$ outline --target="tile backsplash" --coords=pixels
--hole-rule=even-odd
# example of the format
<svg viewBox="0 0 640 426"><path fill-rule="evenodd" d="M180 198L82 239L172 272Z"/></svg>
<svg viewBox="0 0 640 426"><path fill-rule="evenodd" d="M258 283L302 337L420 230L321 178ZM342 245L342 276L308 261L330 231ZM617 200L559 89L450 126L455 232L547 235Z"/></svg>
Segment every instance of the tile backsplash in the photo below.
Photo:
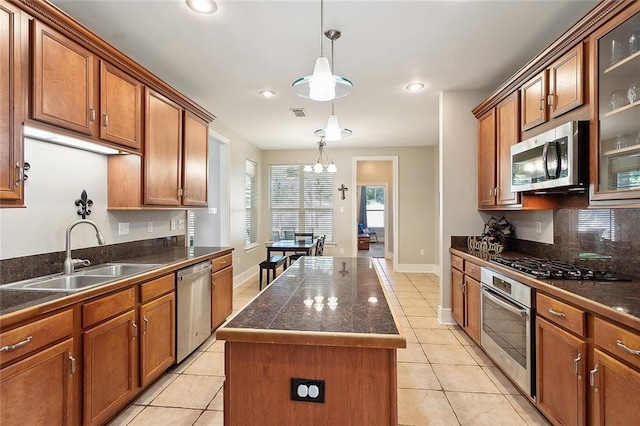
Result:
<svg viewBox="0 0 640 426"><path fill-rule="evenodd" d="M89 259L93 265L135 257L154 254L170 247L185 245L185 236L181 235L115 244L72 250L72 258ZM8 283L62 272L65 255L63 251L0 260L0 284Z"/></svg>
<svg viewBox="0 0 640 426"><path fill-rule="evenodd" d="M516 239L512 250L537 257L556 259L572 263L609 271L632 278L640 278L640 209L560 209L554 212L553 221L554 244L547 244ZM452 246L461 246L466 247L466 237L452 237Z"/></svg>

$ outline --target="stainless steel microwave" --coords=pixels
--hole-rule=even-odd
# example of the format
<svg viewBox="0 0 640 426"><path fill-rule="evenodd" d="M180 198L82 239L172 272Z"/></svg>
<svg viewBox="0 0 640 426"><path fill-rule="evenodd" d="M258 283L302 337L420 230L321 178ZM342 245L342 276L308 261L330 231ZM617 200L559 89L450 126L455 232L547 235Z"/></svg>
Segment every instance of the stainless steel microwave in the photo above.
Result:
<svg viewBox="0 0 640 426"><path fill-rule="evenodd" d="M516 144L511 147L511 192L521 192L532 191L543 193L578 191L584 191L588 185L588 153L589 139L588 135L589 121L572 121Z"/></svg>

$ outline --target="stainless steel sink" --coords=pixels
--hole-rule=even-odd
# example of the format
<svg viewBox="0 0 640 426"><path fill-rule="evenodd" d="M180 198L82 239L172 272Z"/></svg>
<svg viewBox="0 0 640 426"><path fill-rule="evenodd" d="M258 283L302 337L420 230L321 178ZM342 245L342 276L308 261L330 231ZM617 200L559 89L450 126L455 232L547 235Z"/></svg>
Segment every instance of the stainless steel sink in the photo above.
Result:
<svg viewBox="0 0 640 426"><path fill-rule="evenodd" d="M74 292L80 291L111 282L124 277L141 273L163 265L159 264L142 264L120 263L107 263L80 270L73 274L69 275L57 275L35 278L10 284L2 285L0 288L6 289L51 291Z"/></svg>
<svg viewBox="0 0 640 426"><path fill-rule="evenodd" d="M107 263L105 264L97 265L93 267L82 269L75 272L76 275L105 275L121 277L132 275L144 272L155 268L161 266L161 264L144 264L122 263Z"/></svg>
<svg viewBox="0 0 640 426"><path fill-rule="evenodd" d="M32 279L2 286L2 288L10 289L33 290L62 291L71 292L75 292L110 282L115 280L119 277L106 275L81 275L76 274L72 275L61 275L50 277Z"/></svg>

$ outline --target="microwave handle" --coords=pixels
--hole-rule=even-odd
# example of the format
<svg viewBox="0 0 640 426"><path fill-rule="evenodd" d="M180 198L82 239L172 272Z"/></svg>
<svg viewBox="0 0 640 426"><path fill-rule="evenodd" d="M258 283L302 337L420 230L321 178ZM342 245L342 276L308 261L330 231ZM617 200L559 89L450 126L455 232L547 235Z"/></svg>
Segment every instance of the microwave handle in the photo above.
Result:
<svg viewBox="0 0 640 426"><path fill-rule="evenodd" d="M550 142L545 142L543 149L542 157L543 163L543 167L546 179L554 179L558 178L561 167L561 159L559 151L559 144L555 141ZM556 170L551 174L549 170L548 163L549 147L551 146L556 152L557 163Z"/></svg>

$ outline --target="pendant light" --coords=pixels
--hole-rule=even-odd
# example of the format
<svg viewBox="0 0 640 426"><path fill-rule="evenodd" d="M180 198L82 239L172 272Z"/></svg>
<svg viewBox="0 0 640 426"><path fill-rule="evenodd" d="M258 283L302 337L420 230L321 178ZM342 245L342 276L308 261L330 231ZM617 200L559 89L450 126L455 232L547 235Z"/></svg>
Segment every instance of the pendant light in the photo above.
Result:
<svg viewBox="0 0 640 426"><path fill-rule="evenodd" d="M320 50L320 56L316 61L312 75L299 78L293 82L292 87L295 93L302 97L309 98L316 101L329 101L346 95L351 91L353 84L349 80L344 77L332 74L331 67L327 58L323 56L323 0L320 3L321 8L320 13L321 17L320 22L321 37Z"/></svg>
<svg viewBox="0 0 640 426"><path fill-rule="evenodd" d="M332 107L331 114L328 119L327 125L324 129L320 129L314 132L315 135L323 138L327 141L338 141L351 135L352 131L348 129L340 127L337 116L335 114L334 101L332 101ZM340 38L341 34L340 30L330 29L323 34L331 41L331 63L335 68L334 55L334 49L333 47L334 41Z"/></svg>
<svg viewBox="0 0 640 426"><path fill-rule="evenodd" d="M322 173L324 171L331 173L337 172L337 168L335 164L329 157L323 148L327 145L322 137L318 143L319 150L317 154L313 158L312 162L308 163L304 166L303 171L308 172Z"/></svg>

